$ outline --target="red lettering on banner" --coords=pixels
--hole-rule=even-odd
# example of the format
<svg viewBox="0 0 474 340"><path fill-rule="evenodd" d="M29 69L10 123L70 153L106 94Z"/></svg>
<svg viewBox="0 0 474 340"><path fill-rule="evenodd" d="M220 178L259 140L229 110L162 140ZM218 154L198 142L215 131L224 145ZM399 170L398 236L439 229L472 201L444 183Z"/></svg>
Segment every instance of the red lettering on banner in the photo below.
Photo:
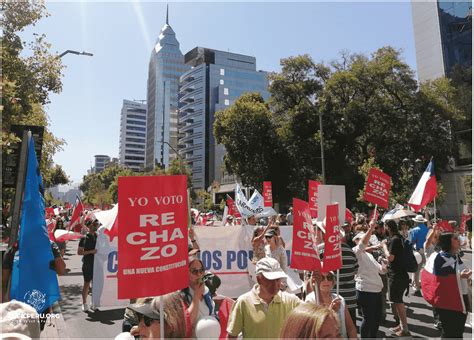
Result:
<svg viewBox="0 0 474 340"><path fill-rule="evenodd" d="M264 181L263 184L263 191L264 203L264 207L271 207L273 206L272 195L272 185L271 181Z"/></svg>
<svg viewBox="0 0 474 340"><path fill-rule="evenodd" d="M316 227L312 225L311 217L308 203L298 199L293 199L294 222L293 225L293 236L291 262L290 267L295 269L304 270L321 270L321 264L319 254L317 247L317 232Z"/></svg>
<svg viewBox="0 0 474 340"><path fill-rule="evenodd" d="M154 176L152 177L119 177L119 209L118 272L118 299L126 299L151 296L158 296L184 288L188 286L187 227L187 181L186 176ZM153 282L159 282L159 284L149 284Z"/></svg>
<svg viewBox="0 0 474 340"><path fill-rule="evenodd" d="M308 190L308 195L309 207L312 219L313 218L317 218L318 216L317 198L318 192L318 187L321 183L316 181L310 180L309 179Z"/></svg>
<svg viewBox="0 0 474 340"><path fill-rule="evenodd" d="M391 189L391 178L390 176L375 168L371 168L369 172L367 179L364 195L364 200L370 202L386 209L388 208L389 193Z"/></svg>
<svg viewBox="0 0 474 340"><path fill-rule="evenodd" d="M324 256L322 267L322 272L327 272L337 270L342 267L341 234L339 230L338 211L339 209L338 204L333 204L331 205L327 205L326 210L326 231L325 235Z"/></svg>

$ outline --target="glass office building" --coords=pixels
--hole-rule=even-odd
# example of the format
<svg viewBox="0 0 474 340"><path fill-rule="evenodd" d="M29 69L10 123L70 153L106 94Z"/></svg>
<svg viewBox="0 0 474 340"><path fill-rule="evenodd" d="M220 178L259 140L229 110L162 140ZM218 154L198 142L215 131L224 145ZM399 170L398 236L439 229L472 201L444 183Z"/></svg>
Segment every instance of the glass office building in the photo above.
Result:
<svg viewBox="0 0 474 340"><path fill-rule="evenodd" d="M216 144L212 129L215 113L225 109L245 92L260 92L265 99L269 98L267 72L257 71L255 57L199 47L197 47L185 54L185 62L192 68L180 77L179 106L178 122L179 140L178 146L180 155L184 158L192 171L192 184L195 189L207 189L215 180L222 184L227 181L235 184L235 178L227 176L223 166L223 158L225 154L225 148L221 145Z"/></svg>
<svg viewBox="0 0 474 340"><path fill-rule="evenodd" d="M162 28L154 48L151 54L147 87L147 134L145 168L147 170L151 170L156 166L167 168L171 159L176 157L174 150L177 150L177 119L178 97L178 87L179 77L190 68L184 64L184 57L180 50L175 33L169 24L167 19L165 24Z"/></svg>
<svg viewBox="0 0 474 340"><path fill-rule="evenodd" d="M468 67L472 66L472 1L441 1L431 0L422 2L416 0L412 0L412 11L416 51L416 56L418 73L418 77L421 82L438 78L442 76L449 76L455 64Z"/></svg>
<svg viewBox="0 0 474 340"><path fill-rule="evenodd" d="M123 100L123 104L121 114L120 132L119 151L119 163L124 166L130 168L135 171L143 171L145 163L146 133L146 111L147 105L142 102Z"/></svg>

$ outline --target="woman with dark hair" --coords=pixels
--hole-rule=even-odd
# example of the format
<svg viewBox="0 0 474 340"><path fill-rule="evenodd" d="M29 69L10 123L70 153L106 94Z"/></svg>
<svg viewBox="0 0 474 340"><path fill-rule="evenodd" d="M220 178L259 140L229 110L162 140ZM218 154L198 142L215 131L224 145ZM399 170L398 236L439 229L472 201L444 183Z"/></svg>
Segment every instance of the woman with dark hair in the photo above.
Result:
<svg viewBox="0 0 474 340"><path fill-rule="evenodd" d="M204 283L204 279L205 270L202 261L197 257L189 257L189 286L181 291L183 300L189 314L192 331L192 334L187 334L187 337L200 338L218 338L221 331L216 312L215 305L208 287Z"/></svg>
<svg viewBox="0 0 474 340"><path fill-rule="evenodd" d="M58 217L56 224L53 231L53 236L55 232L57 230L65 230L64 222L63 222L62 218ZM66 247L66 243L65 241L61 242L56 241L56 243L60 251L61 255L61 257L64 257Z"/></svg>
<svg viewBox="0 0 474 340"><path fill-rule="evenodd" d="M442 338L463 338L464 327L469 309L468 288L467 280L472 274L471 270L466 269L458 254L461 248L459 237L456 233L447 232L449 233L443 233L439 236L438 245L441 251L431 255L422 273L422 285L423 295L426 301L432 304L438 315L441 322Z"/></svg>
<svg viewBox="0 0 474 340"><path fill-rule="evenodd" d="M398 315L399 321L399 326L389 329L397 336L410 336L407 320L406 311L403 299L403 295L409 286L409 278L404 259L404 240L402 236L399 232L399 228L396 222L392 220L385 221L385 229L390 238L388 246L384 239L382 243L384 253L389 262L388 271L388 276L389 294L390 300L393 304L394 311Z"/></svg>

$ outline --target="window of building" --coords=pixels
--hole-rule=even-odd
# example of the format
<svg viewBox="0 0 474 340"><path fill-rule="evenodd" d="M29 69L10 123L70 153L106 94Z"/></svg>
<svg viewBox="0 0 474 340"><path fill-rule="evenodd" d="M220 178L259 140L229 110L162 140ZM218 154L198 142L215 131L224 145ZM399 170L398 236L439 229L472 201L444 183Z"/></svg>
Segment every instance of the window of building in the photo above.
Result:
<svg viewBox="0 0 474 340"><path fill-rule="evenodd" d="M224 85L224 79L220 79L220 85Z"/></svg>
<svg viewBox="0 0 474 340"><path fill-rule="evenodd" d="M225 69L221 68L220 71L220 75L224 76L225 74Z"/></svg>
<svg viewBox="0 0 474 340"><path fill-rule="evenodd" d="M229 106L230 105L230 101L227 99L224 100L224 105Z"/></svg>
<svg viewBox="0 0 474 340"><path fill-rule="evenodd" d="M229 89L228 88L224 88L224 95L229 95Z"/></svg>

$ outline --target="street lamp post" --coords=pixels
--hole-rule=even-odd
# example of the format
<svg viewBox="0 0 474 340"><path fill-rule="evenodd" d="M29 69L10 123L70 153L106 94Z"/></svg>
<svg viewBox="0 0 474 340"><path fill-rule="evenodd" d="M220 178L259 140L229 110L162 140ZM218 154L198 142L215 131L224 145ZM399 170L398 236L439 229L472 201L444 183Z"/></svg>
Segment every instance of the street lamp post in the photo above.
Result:
<svg viewBox="0 0 474 340"><path fill-rule="evenodd" d="M317 109L316 105L318 100L313 95L310 99L309 97L308 100L313 108L317 111L319 117L320 131L320 149L321 157L322 177L322 184L326 184L325 160L324 153L324 145L323 126L322 113Z"/></svg>
<svg viewBox="0 0 474 340"><path fill-rule="evenodd" d="M161 143L168 145L176 154L178 158L182 161L184 161L184 160L177 150L172 146L171 145L171 144L165 141L161 141Z"/></svg>
<svg viewBox="0 0 474 340"><path fill-rule="evenodd" d="M57 56L58 59L63 57L64 55L69 54L82 55L89 56L93 56L93 54L88 52L83 51L81 52L73 50L67 50Z"/></svg>

